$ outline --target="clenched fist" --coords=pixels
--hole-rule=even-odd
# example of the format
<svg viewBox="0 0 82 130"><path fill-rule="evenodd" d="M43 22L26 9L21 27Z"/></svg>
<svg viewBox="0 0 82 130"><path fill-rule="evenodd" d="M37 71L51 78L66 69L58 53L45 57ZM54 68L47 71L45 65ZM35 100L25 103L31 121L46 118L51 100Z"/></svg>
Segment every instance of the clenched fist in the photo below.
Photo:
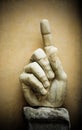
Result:
<svg viewBox="0 0 82 130"><path fill-rule="evenodd" d="M27 102L30 106L41 106L54 107L58 107L62 106L63 102L65 98L67 85L67 76L63 69L61 62L57 56L57 48L52 45L52 37L50 27L48 21L49 20L43 19L40 24L42 37L43 38L44 46L44 50L40 48L35 51L34 52L31 57L30 62L29 64L24 67L24 71L20 76L20 80L22 85L23 93L24 91L24 96Z"/></svg>

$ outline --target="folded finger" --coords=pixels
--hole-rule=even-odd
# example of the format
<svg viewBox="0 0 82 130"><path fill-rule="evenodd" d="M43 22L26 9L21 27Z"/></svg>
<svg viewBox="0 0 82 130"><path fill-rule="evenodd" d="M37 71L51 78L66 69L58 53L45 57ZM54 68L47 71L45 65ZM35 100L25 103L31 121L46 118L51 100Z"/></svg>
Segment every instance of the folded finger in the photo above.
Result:
<svg viewBox="0 0 82 130"><path fill-rule="evenodd" d="M22 83L22 87L24 94L24 96L28 104L30 104L32 106L39 106L40 103L37 97L30 87L29 86L24 84L25 83Z"/></svg>
<svg viewBox="0 0 82 130"><path fill-rule="evenodd" d="M45 88L47 88L51 85L50 84L45 73L41 67L37 62L32 62L34 63L30 63L24 67L25 71L26 72L33 73L42 83Z"/></svg>
<svg viewBox="0 0 82 130"><path fill-rule="evenodd" d="M23 72L20 76L21 83L22 82L25 84L30 86L34 91L39 93L43 95L46 95L47 94L47 90L43 87L42 83L32 74L24 73Z"/></svg>
<svg viewBox="0 0 82 130"><path fill-rule="evenodd" d="M43 50L39 48L39 49L36 50L33 54L31 58L31 60L33 60L37 62L38 64L39 62L39 64L42 68L46 74L47 78L51 80L54 78L54 73L51 67L48 59L47 56Z"/></svg>

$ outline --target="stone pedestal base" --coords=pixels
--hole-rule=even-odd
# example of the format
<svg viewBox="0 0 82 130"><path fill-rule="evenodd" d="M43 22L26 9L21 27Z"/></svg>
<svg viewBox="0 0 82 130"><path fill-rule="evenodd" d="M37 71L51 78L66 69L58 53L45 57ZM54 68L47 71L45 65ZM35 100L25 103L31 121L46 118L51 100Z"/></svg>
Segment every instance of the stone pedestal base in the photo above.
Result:
<svg viewBox="0 0 82 130"><path fill-rule="evenodd" d="M59 108L55 109L55 108L42 107L36 108L28 107L24 107L24 115L27 129L26 127L26 130L70 130L70 123L68 111L64 108Z"/></svg>

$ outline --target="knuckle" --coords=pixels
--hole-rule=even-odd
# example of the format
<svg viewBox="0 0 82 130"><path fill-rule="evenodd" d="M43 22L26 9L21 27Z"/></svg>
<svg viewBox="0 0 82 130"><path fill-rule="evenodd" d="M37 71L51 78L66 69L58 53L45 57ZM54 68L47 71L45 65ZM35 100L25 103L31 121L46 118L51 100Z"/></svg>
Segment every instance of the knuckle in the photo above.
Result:
<svg viewBox="0 0 82 130"><path fill-rule="evenodd" d="M23 81L25 78L25 73L24 72L20 74L19 79L21 81Z"/></svg>
<svg viewBox="0 0 82 130"><path fill-rule="evenodd" d="M42 58L46 57L46 55L44 51L42 50L44 49L38 48L39 49L35 50L32 56L32 59L37 60L42 59Z"/></svg>
<svg viewBox="0 0 82 130"><path fill-rule="evenodd" d="M57 52L58 50L56 47L52 46L48 46L44 48L46 49L45 50L48 56L49 56Z"/></svg>
<svg viewBox="0 0 82 130"><path fill-rule="evenodd" d="M29 65L29 69L31 69L33 71L36 66L37 66L39 65L35 62L28 64Z"/></svg>

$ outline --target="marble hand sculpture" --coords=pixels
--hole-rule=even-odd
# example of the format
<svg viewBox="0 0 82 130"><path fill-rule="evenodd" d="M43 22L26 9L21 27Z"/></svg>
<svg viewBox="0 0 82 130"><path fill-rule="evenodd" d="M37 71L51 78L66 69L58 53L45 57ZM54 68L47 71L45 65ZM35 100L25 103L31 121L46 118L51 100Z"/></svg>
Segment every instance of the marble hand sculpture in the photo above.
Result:
<svg viewBox="0 0 82 130"><path fill-rule="evenodd" d="M44 50L40 48L34 51L34 52L31 57L30 61L31 62L24 67L24 71L20 76L20 80L24 94L24 96L27 102L30 106L37 106L54 107L61 107L65 98L66 94L67 82L67 75L64 71L60 60L57 55L57 49L54 45L53 47L52 38L52 36L51 31L48 20L44 19L43 19L40 24L41 32L43 40L44 46Z"/></svg>

